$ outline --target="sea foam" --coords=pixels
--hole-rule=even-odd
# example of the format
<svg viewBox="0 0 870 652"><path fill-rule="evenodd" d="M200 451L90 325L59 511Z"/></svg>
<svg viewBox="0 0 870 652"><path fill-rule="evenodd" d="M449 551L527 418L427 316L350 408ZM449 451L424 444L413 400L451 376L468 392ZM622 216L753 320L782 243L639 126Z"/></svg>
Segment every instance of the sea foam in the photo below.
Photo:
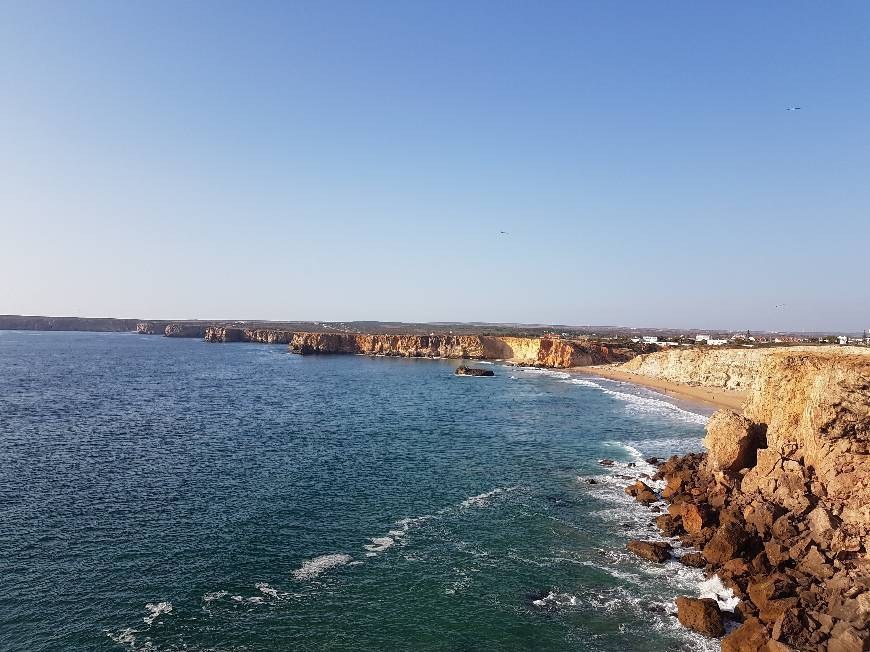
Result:
<svg viewBox="0 0 870 652"><path fill-rule="evenodd" d="M157 603L147 603L144 608L149 612L148 616L143 617L143 621L150 626L160 615L170 613L174 610L171 602L165 601Z"/></svg>
<svg viewBox="0 0 870 652"><path fill-rule="evenodd" d="M351 555L340 553L323 555L307 560L297 569L292 572L295 579L302 581L310 581L329 569L348 564L352 559Z"/></svg>

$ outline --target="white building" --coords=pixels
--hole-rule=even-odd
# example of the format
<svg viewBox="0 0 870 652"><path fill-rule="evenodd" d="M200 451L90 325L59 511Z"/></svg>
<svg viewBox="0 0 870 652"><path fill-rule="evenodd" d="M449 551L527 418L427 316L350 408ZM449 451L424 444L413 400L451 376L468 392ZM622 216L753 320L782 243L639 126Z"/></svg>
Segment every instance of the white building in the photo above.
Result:
<svg viewBox="0 0 870 652"><path fill-rule="evenodd" d="M838 341L840 345L847 345L850 339L846 336L838 336Z"/></svg>
<svg viewBox="0 0 870 652"><path fill-rule="evenodd" d="M701 334L697 334L695 338L696 343L706 342L710 339L708 335Z"/></svg>
<svg viewBox="0 0 870 652"><path fill-rule="evenodd" d="M708 339L707 344L711 346L720 346L725 344L729 341L725 339Z"/></svg>
<svg viewBox="0 0 870 652"><path fill-rule="evenodd" d="M654 344L658 343L658 337L656 336L643 336L643 342L647 344Z"/></svg>

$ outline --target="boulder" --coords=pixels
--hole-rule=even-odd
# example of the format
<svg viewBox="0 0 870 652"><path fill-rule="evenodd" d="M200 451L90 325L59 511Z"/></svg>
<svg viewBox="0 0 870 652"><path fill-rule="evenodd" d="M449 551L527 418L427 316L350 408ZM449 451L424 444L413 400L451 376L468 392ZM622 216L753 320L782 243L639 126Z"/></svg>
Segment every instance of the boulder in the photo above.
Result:
<svg viewBox="0 0 870 652"><path fill-rule="evenodd" d="M816 546L811 546L805 555L799 561L799 566L800 570L814 576L819 579L828 579L834 575L834 571L832 566L828 561L825 556L821 554Z"/></svg>
<svg viewBox="0 0 870 652"><path fill-rule="evenodd" d="M687 553L678 558L678 561L685 566L696 568L704 568L706 565L706 561L702 553L698 552L690 552L692 553Z"/></svg>
<svg viewBox="0 0 870 652"><path fill-rule="evenodd" d="M676 597L677 613L680 623L687 628L711 638L717 638L723 636L725 632L721 612L717 601L711 598L692 598L684 596Z"/></svg>
<svg viewBox="0 0 870 652"><path fill-rule="evenodd" d="M640 502L644 504L649 504L657 501L658 498L652 488L642 481L638 480L634 485L631 485L625 488L625 493L634 497Z"/></svg>
<svg viewBox="0 0 870 652"><path fill-rule="evenodd" d="M672 547L669 543L665 542L644 541L638 540L630 540L627 545L627 549L631 552L645 559L655 562L661 563L668 560L671 556L670 551Z"/></svg>
<svg viewBox="0 0 870 652"><path fill-rule="evenodd" d="M795 609L788 609L781 614L774 623L771 636L772 640L792 646L803 648L808 643L810 634L800 619Z"/></svg>
<svg viewBox="0 0 870 652"><path fill-rule="evenodd" d="M764 501L757 501L750 504L744 511L744 518L747 524L763 539L769 538L772 532L774 522L783 514L784 510L780 506Z"/></svg>
<svg viewBox="0 0 870 652"><path fill-rule="evenodd" d="M703 549L704 558L710 563L716 565L721 565L734 558L740 556L746 543L747 536L745 530L736 523L730 522L718 528Z"/></svg>
<svg viewBox="0 0 870 652"><path fill-rule="evenodd" d="M685 530L691 534L698 534L705 526L710 524L711 519L709 510L694 503L690 503L685 505L682 511L682 523Z"/></svg>
<svg viewBox="0 0 870 652"><path fill-rule="evenodd" d="M753 422L734 412L727 410L719 410L709 420L706 427L707 434L702 443L708 452L707 463L714 470L719 470L736 472L743 468L748 468L754 466L756 462L756 452L760 445L764 444L763 437Z"/></svg>
<svg viewBox="0 0 870 652"><path fill-rule="evenodd" d="M767 628L756 618L750 617L739 627L722 639L722 652L762 652L764 649L769 639Z"/></svg>
<svg viewBox="0 0 870 652"><path fill-rule="evenodd" d="M655 521L657 526L664 536L672 537L678 535L682 530L682 526L679 520L670 514L662 514L655 519Z"/></svg>

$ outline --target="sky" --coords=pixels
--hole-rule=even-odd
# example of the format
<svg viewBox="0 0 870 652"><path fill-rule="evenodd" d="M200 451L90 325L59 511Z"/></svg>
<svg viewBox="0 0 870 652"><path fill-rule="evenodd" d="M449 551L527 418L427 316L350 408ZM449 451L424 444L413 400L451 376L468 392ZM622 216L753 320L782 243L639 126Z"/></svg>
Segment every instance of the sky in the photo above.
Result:
<svg viewBox="0 0 870 652"><path fill-rule="evenodd" d="M870 328L870 13L867 2L398 2L0 2L0 313L202 319L473 321L744 329L854 331Z"/></svg>

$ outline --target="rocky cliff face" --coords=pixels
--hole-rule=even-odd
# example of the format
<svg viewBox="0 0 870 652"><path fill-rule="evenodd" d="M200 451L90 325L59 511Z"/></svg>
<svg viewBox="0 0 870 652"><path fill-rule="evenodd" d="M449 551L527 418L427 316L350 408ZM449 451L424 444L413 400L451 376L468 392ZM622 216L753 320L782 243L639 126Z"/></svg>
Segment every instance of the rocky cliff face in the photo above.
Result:
<svg viewBox="0 0 870 652"><path fill-rule="evenodd" d="M135 329L138 334L153 335L164 334L169 322L161 321L143 321L137 323Z"/></svg>
<svg viewBox="0 0 870 652"><path fill-rule="evenodd" d="M138 320L134 319L62 317L31 316L13 315L0 315L0 330L66 331L115 332L131 332L136 330Z"/></svg>
<svg viewBox="0 0 870 652"><path fill-rule="evenodd" d="M167 324L162 333L167 337L192 338L201 338L205 336L207 326L203 324L178 322Z"/></svg>
<svg viewBox="0 0 870 652"><path fill-rule="evenodd" d="M741 600L735 615L744 624L723 639L722 651L805 650L836 652L865 652L870 646L870 354L836 348L776 349L759 360L743 416L721 411L709 421L705 443L708 454L671 458L659 471L668 484L661 495L672 504L659 524L668 536L679 535L683 544L698 547L709 574L716 572Z"/></svg>
<svg viewBox="0 0 870 652"><path fill-rule="evenodd" d="M466 335L362 335L342 333L295 333L288 345L291 351L302 354L334 353L412 357L487 359L501 359L519 364L555 368L564 368L621 361L635 355L630 350L614 349L592 343L545 338L531 338Z"/></svg>
<svg viewBox="0 0 870 652"><path fill-rule="evenodd" d="M846 348L833 346L815 347L804 346L754 349L717 349L675 348L638 356L621 366L626 370L638 374L684 384L714 387L732 390L748 391L762 371L765 360L770 356L783 352L820 354L825 353L840 355L845 351L852 351L856 354L870 354L870 349L851 347Z"/></svg>
<svg viewBox="0 0 870 652"><path fill-rule="evenodd" d="M272 329L217 326L210 326L204 330L204 338L207 342L220 343L243 342L251 342L273 344L286 344L290 343L295 333L291 331Z"/></svg>

